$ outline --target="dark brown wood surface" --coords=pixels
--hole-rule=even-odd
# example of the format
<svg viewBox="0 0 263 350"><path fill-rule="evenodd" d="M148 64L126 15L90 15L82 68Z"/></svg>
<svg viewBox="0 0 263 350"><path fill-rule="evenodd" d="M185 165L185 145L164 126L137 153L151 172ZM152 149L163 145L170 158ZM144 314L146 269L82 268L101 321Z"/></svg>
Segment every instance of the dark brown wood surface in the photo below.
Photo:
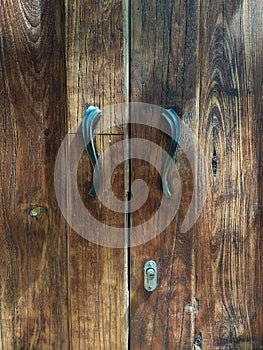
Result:
<svg viewBox="0 0 263 350"><path fill-rule="evenodd" d="M177 156L177 162L182 182L183 199L180 207L171 225L155 239L140 246L131 248L130 259L130 310L131 334L130 343L131 349L192 349L194 332L193 326L194 316L194 271L193 246L194 238L192 229L185 234L180 234L180 228L190 202L193 188L192 181L192 174L186 158L180 151ZM198 83L198 43L199 5L191 1L181 2L174 1L151 3L140 1L132 1L131 32L131 101L140 101L166 107L173 107L179 115L194 108ZM138 178L143 178L149 186L149 198L141 209L131 215L131 225L136 226L142 224L157 211L162 195L161 180L154 168L155 163L150 167L137 160L132 162L131 175L131 182ZM143 287L143 267L145 262L153 258L158 264L158 279L159 287L151 293L146 292ZM149 139L168 151L170 140L162 135L161 131L152 130L148 127L134 126L131 131L131 136ZM152 230L157 231L163 219L161 215ZM174 211L175 203L171 202L167 210ZM154 159L154 154L150 157Z"/></svg>
<svg viewBox="0 0 263 350"><path fill-rule="evenodd" d="M101 2L90 0L82 2L75 1L67 1L66 12L66 47L68 128L81 123L85 103L94 104L102 109L108 105L125 101L124 48L123 8L122 1L118 0ZM68 274L69 278L70 332L70 344L72 349L125 349L127 345L128 333L128 315L127 306L128 298L126 264L127 266L127 250L99 246L86 240L69 228L68 254L69 258ZM78 180L81 196L86 206L98 221L111 226L124 227L125 219L124 214L119 215L101 205L97 197L91 198L88 194L92 179L92 167L85 153L80 163ZM125 131L119 124L108 130L95 130L99 135L95 137L96 148L100 156L109 146L114 147L114 142L123 140ZM125 167L120 165L114 173L113 190L119 199L125 200ZM99 225L96 227L89 227L90 231L100 235L108 236L107 226L103 227ZM105 159L109 166L111 159Z"/></svg>
<svg viewBox="0 0 263 350"><path fill-rule="evenodd" d="M262 323L263 319L262 265L262 187L263 183L262 170L262 67L262 28L263 4L256 1L224 1L214 2L206 1L201 4L200 45L200 116L198 126L199 138L209 161L215 154L217 168L214 176L210 176L210 189L202 216L197 225L195 233L196 238L194 248L196 271L196 294L199 300L199 312L196 316L196 333L202 332L203 348L216 349L230 348L235 349L261 349L263 345Z"/></svg>
<svg viewBox="0 0 263 350"><path fill-rule="evenodd" d="M1 105L0 160L0 349L188 349L247 349L258 350L263 348L262 235L263 216L262 203L263 192L262 159L262 32L263 4L256 0L138 1L97 1L93 0L25 1L0 0L0 101ZM75 124L80 125L86 102L102 107L129 100L173 108L196 136L203 149L209 169L209 187L206 202L198 222L185 234L180 229L191 200L195 179L186 155L179 146L176 163L182 185L182 200L173 222L156 238L131 250L102 247L86 240L67 225L57 204L54 191L54 163L62 139ZM87 208L104 224L136 227L138 236L158 231L162 218L147 232L140 232L140 225L155 214L162 198L161 179L154 167L157 163L153 149L149 147L144 150L151 155L151 164L137 159L117 166L112 179L113 191L119 199L131 198L131 183L140 177L148 183L149 198L141 208L130 215L116 214L87 194L93 177L91 165L85 152L79 162L78 175L79 192ZM157 129L133 125L128 129L121 126L121 120L108 130L96 129L95 143L99 154L127 136L151 140L168 151L170 139ZM143 285L143 265L150 258L158 263L158 287L152 294L145 291ZM94 234L107 235L107 228L89 227ZM129 151L125 144L118 157ZM166 210L174 210L172 201ZM110 168L111 159L104 159Z"/></svg>
<svg viewBox="0 0 263 350"><path fill-rule="evenodd" d="M0 192L0 243L1 247L0 262L0 349L46 349L53 348L60 349L67 348L69 334L68 330L67 245L66 226L56 202L53 183L54 162L58 148L66 130L65 117L66 80L64 58L65 53L63 24L64 20L62 1L29 2L25 1L0 1L0 44L1 48L0 71L1 134L0 139Z"/></svg>
<svg viewBox="0 0 263 350"><path fill-rule="evenodd" d="M130 256L131 349L259 349L263 347L262 320L262 258L260 252L262 247L262 154L259 147L262 142L262 5L253 1L238 1L162 2L153 5L143 1L133 1L132 5L131 28L131 100L151 103L167 107L173 107L196 135L203 148L209 169L209 192L201 217L195 226L185 234L180 234L180 227L188 206L194 182L184 155L180 152L177 157L177 164L183 187L183 196L179 212L164 234L141 246L132 248ZM132 226L141 224L158 209L161 193L160 188L161 182L153 168L137 159L132 168L132 181L141 176L148 184L150 193L147 204L132 216ZM143 278L143 264L149 259L157 260L159 270L159 286L152 294L142 290ZM137 126L132 128L132 135L153 139L167 150L169 145L154 131Z"/></svg>

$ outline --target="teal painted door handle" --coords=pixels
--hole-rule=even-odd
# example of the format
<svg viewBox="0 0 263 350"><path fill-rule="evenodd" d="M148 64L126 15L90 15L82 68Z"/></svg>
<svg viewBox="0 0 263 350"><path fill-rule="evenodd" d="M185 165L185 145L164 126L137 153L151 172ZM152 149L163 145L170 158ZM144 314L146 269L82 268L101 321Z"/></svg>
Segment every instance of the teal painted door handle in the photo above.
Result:
<svg viewBox="0 0 263 350"><path fill-rule="evenodd" d="M97 107L93 106L89 106L87 110L85 112L82 121L82 133L84 142L86 146L86 149L92 164L93 168L98 167L98 158L93 138L93 131L95 123L100 119L101 115L101 110ZM99 183L100 177L101 176L97 176L94 180L93 178L93 183L89 191L89 196L94 197L96 193L95 187L97 187ZM99 174L99 169L97 169L97 174Z"/></svg>
<svg viewBox="0 0 263 350"><path fill-rule="evenodd" d="M163 193L165 197L170 198L171 196L171 192L167 177L169 168L172 161L176 153L178 147L178 143L181 133L180 122L179 118L173 109L168 109L162 113L162 117L167 121L171 130L171 142L168 153L169 155L164 164L162 175L162 187ZM94 124L100 119L102 112L98 107L93 106L89 106L85 112L82 121L82 133L84 142L86 146L87 152L91 161L92 165L94 169L98 166L98 158L96 150L93 139L93 134ZM100 176L99 169L97 168L97 172L98 176L94 179L93 178L93 183L89 191L89 195L93 197L97 194L95 189L98 185L100 180Z"/></svg>
<svg viewBox="0 0 263 350"><path fill-rule="evenodd" d="M164 166L162 176L162 187L163 193L165 197L170 198L171 196L171 192L167 177L168 175L168 171L171 163L175 156L178 146L178 144L181 132L180 122L179 118L173 109L168 109L162 113L162 117L167 121L170 127L171 131L171 142L168 154L169 154L169 156L166 160Z"/></svg>

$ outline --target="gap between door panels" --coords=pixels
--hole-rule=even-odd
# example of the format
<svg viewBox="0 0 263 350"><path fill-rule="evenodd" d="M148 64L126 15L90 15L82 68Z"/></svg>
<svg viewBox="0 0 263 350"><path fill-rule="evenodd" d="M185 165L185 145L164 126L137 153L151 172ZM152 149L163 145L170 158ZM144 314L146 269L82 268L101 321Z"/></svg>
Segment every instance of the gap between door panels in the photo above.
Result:
<svg viewBox="0 0 263 350"><path fill-rule="evenodd" d="M130 196L131 185L130 163L130 152L129 145L130 127L128 123L128 127L124 128L124 139L127 140L127 147L124 148L125 152L127 152L127 159L124 164L124 178L126 203L125 212L126 212L124 222L125 236L126 242L125 257L124 276L126 276L126 282L124 287L125 297L126 304L124 309L126 310L126 330L125 339L126 349L130 350L130 254L129 241L128 230L130 226L129 202ZM123 4L123 45L124 79L124 98L125 102L130 102L130 41L131 7L130 0L122 0ZM124 118L127 123L129 120L129 113Z"/></svg>

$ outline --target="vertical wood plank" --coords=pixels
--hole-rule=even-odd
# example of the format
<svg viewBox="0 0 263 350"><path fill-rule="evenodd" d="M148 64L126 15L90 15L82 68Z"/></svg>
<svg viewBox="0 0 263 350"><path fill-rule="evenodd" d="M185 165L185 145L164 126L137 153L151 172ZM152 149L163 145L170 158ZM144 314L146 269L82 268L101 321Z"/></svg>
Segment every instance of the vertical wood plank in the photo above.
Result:
<svg viewBox="0 0 263 350"><path fill-rule="evenodd" d="M124 16L122 1L119 0L100 2L84 0L78 1L66 0L66 8L67 14L66 18L67 52L67 80L68 102L68 109L70 125L75 125L76 122L81 122L85 102L102 107L116 103L124 102L125 98L124 94L125 84L123 50L124 41L123 34L124 30L123 26Z"/></svg>
<svg viewBox="0 0 263 350"><path fill-rule="evenodd" d="M192 174L186 159L183 154L179 151L177 164L183 187L183 198L179 210L170 226L155 239L140 246L131 248L130 255L130 285L131 311L130 320L131 324L130 343L131 349L191 349L193 342L194 294L193 236L192 229L186 234L180 234L180 227L191 199L192 183ZM155 104L166 108L172 106L180 116L191 109L198 93L197 84L199 78L198 73L198 44L199 2L187 1L167 1L151 2L134 0L131 4L131 75L130 79L131 101ZM152 154L153 163L150 165L140 160L131 160L131 182L138 178L145 180L149 189L149 197L144 206L139 210L131 214L131 226L136 226L142 224L152 216L158 209L162 195L160 177L154 168L155 162ZM143 285L143 267L145 262L151 258L157 261L159 276L159 287L151 293L145 291ZM157 130L140 126L131 126L131 136L151 140L168 151L169 139ZM153 232L158 231L159 223L152 227ZM168 210L173 210L174 203L170 203ZM152 152L148 149L144 152Z"/></svg>
<svg viewBox="0 0 263 350"><path fill-rule="evenodd" d="M0 243L1 247L0 264L0 349L64 349L68 347L67 280L67 253L66 228L57 206L53 188L53 173L55 157L65 130L65 104L66 100L65 81L63 15L63 1L25 1L0 1L0 98L1 104L0 155Z"/></svg>
<svg viewBox="0 0 263 350"><path fill-rule="evenodd" d="M204 349L261 349L263 343L262 322L263 318L262 309L262 265L262 224L262 87L262 4L253 0L235 1L202 1L201 12L200 51L201 73L199 135L210 166L210 189L206 206L197 226L195 248L197 284L196 293L198 297L200 310L196 318L196 335L202 333L202 345Z"/></svg>
<svg viewBox="0 0 263 350"><path fill-rule="evenodd" d="M97 105L102 109L108 105L125 101L126 93L123 51L124 45L123 22L126 15L123 6L122 1L118 0L101 2L90 0L79 1L75 0L66 0L67 16L66 28L67 34L67 86L69 126L80 124L84 109L84 102ZM127 343L127 299L127 277L124 273L126 269L127 251L123 249L110 248L99 246L85 240L72 230L69 230L69 258L70 308L71 348L76 349L126 349ZM124 227L125 217L104 208L96 197L92 199L88 196L88 190L92 180L92 167L84 154L79 169L79 189L86 206L103 224ZM99 135L95 137L96 147L100 155L110 146L123 139L125 131L118 125L108 130L109 135ZM119 166L113 184L113 189L118 198L125 199L125 167ZM96 234L107 235L107 228L89 228Z"/></svg>
<svg viewBox="0 0 263 350"><path fill-rule="evenodd" d="M181 178L187 184L175 227L169 227L166 231L166 238L161 237L141 247L131 249L131 344L134 348L149 347L170 348L175 340L176 346L199 349L249 348L254 349L262 347L262 292L260 288L262 276L262 260L259 254L262 238L262 156L260 150L262 127L262 59L262 26L260 22L262 15L262 5L252 1L220 1L215 3L202 1L200 7L183 32L190 41L177 35L191 12L187 10L183 17L181 7L191 8L192 3L175 4L172 11L169 5L134 3L132 7L131 94L132 100L174 106L176 111L182 115L188 108L188 96L196 98L195 120L190 118L190 124L204 149L210 172L210 188L206 205L198 224L182 238L176 229L183 217L183 209L188 206L192 180L185 170L188 166L179 152L177 164L178 168L184 171ZM159 196L151 195L158 187L156 175L151 168L146 176L141 162L135 161L132 171L132 179L139 177L150 180L150 205L132 215L132 225L141 224L153 211ZM144 261L152 258L156 259L160 268L160 288L150 295L142 291ZM171 312L173 303L177 305L186 305L186 309L194 314L185 327L183 322L170 321L169 316L173 315L184 320L182 309ZM141 137L148 137L164 147L168 145L155 132L133 128L132 134ZM171 42L176 43L176 51L163 49L167 41L158 39L162 46L160 50L156 44L160 32L170 34ZM162 21L166 13L174 14L171 26L177 31L166 31ZM193 34L199 48L196 56L191 48ZM179 277L184 275L183 288L178 288ZM170 289L166 287L167 280L175 282ZM169 262L163 258L167 255L175 257ZM171 62L175 62L173 71L169 69ZM163 67L167 68L167 73L163 73ZM171 265L175 267L169 275ZM164 82L160 76L168 79Z"/></svg>

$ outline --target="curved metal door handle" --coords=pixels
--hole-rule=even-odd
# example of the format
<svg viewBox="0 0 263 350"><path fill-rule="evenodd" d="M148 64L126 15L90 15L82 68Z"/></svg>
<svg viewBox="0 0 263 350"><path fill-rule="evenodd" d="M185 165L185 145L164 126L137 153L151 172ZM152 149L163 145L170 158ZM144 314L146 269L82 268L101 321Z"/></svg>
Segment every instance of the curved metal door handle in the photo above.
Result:
<svg viewBox="0 0 263 350"><path fill-rule="evenodd" d="M167 109L162 115L168 123L171 129L171 142L169 150L169 156L171 156L166 159L164 166L162 176L162 187L163 193L165 197L169 198L171 197L171 193L170 188L167 177L168 176L168 172L171 162L175 155L178 147L178 142L180 137L181 131L180 123L179 118L173 109Z"/></svg>
<svg viewBox="0 0 263 350"><path fill-rule="evenodd" d="M171 193L167 177L168 176L168 172L171 162L175 155L178 147L178 142L180 137L181 131L179 118L173 109L167 109L162 115L168 123L171 129L171 138L172 138L169 150L169 156L165 162L162 175L162 186L163 192L165 197L169 198L171 197ZM93 106L89 106L85 112L82 121L82 131L83 139L87 149L87 152L91 161L93 168L98 167L98 158L93 139L93 133L94 123L100 119L101 115L101 110L97 107ZM89 191L89 196L94 197L96 193L94 183L98 185L99 180L100 176L96 177L98 178L93 179L93 183ZM97 169L98 173L99 175L99 169Z"/></svg>
<svg viewBox="0 0 263 350"><path fill-rule="evenodd" d="M93 139L93 133L94 123L99 120L101 116L101 112L99 108L94 106L89 106L87 110L85 112L82 121L82 134L84 142L86 146L87 152L91 161L93 168L98 167L98 158L96 150ZM99 176L94 179L93 178L93 183L89 191L89 196L94 197L96 193L94 184L94 182L97 186L99 181ZM99 173L99 168L98 170L98 175Z"/></svg>

